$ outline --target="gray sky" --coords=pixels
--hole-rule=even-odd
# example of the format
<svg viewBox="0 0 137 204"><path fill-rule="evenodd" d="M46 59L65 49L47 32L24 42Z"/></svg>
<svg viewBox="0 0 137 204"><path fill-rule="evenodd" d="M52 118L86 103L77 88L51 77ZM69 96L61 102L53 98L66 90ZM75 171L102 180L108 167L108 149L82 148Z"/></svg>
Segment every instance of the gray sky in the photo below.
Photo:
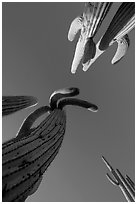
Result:
<svg viewBox="0 0 137 204"><path fill-rule="evenodd" d="M73 76L70 71L71 64L77 39L73 42L67 41L67 34L71 21L83 11L84 3L5 3L3 5L3 71L2 75L3 79L3 95L31 95L37 97L39 101L38 107L48 104L50 94L57 89L67 87L78 87L80 90L79 98L89 101L98 105L99 109L98 113L93 113L79 107L66 106L67 118L67 125L66 132L62 146L57 156L45 174L42 182L37 192L28 198L27 201L42 202L54 201L79 202L87 202L126 201L119 189L111 184L107 179L105 175L108 171L101 159L101 155L105 156L115 168L119 168L123 174L128 174L134 181L135 177L135 124L134 115L135 67L135 40L134 29L128 34L131 41L129 49L125 57L117 65L111 65L111 60L116 50L116 45L110 47L90 68L87 72L82 72L82 66L79 66L77 73ZM14 114L3 119L3 142L15 136L21 124L25 117L37 107L33 107ZM120 3L115 3L98 33L96 41L98 40L106 29Z"/></svg>

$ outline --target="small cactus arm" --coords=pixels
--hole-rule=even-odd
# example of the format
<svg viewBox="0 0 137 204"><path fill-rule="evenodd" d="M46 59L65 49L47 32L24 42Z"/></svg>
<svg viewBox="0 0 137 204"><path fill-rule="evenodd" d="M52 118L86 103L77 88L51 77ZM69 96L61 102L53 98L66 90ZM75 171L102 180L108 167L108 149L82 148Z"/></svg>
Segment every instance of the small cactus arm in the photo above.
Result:
<svg viewBox="0 0 137 204"><path fill-rule="evenodd" d="M2 116L5 116L13 113L25 108L36 105L37 103L37 99L35 97L31 96L2 96Z"/></svg>
<svg viewBox="0 0 137 204"><path fill-rule="evenodd" d="M72 98L68 98L79 94L79 89L75 88L69 88L67 89L62 89L53 93L50 98L49 102L50 106L44 106L39 108L29 115L23 123L20 129L15 138L3 144L2 155L2 197L3 201L15 202L16 201L25 201L27 197L35 192L38 188L42 180L42 176L57 154L61 146L64 137L66 126L66 115L64 109L64 105L77 105L85 108L91 111L96 112L99 108L95 105L83 100ZM32 128L34 121L40 116L46 113L47 111L48 115L37 127Z"/></svg>
<svg viewBox="0 0 137 204"><path fill-rule="evenodd" d="M120 171L119 170L119 169L114 170L113 168L108 162L103 155L102 158L104 162L113 175L115 179L115 180L111 178L111 176L107 173L106 175L110 182L114 185L119 186L119 187L124 195L127 201L130 202L135 202L135 185L133 181L132 181L128 175L127 175L124 177Z"/></svg>

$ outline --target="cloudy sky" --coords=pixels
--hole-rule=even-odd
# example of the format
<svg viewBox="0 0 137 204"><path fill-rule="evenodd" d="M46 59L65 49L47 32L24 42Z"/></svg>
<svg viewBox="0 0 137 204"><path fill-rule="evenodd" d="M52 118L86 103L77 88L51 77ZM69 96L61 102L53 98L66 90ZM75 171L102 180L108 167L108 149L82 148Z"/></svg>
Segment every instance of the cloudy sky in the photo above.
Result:
<svg viewBox="0 0 137 204"><path fill-rule="evenodd" d="M119 168L123 174L128 174L134 181L135 177L135 157L134 153L135 149L134 112L134 99L135 49L135 42L134 29L128 34L131 41L129 49L125 57L117 65L111 65L111 60L117 48L117 45L112 46L93 64L87 72L83 72L81 66L79 66L77 73L72 76L70 70L77 38L72 42L67 41L67 34L71 21L78 15L82 13L85 3L8 3L3 3L3 52L3 95L31 95L37 97L39 101L38 105L29 109L23 110L10 116L3 118L3 142L15 136L22 122L27 115L38 107L48 105L48 101L51 93L57 89L68 87L78 87L80 90L79 98L89 101L98 105L99 109L98 113L93 113L79 107L66 106L67 120L67 125L66 132L62 146L57 156L44 175L43 180L37 192L28 198L27 201L36 202L60 201L69 202L89 202L126 201L119 188L112 185L107 179L105 175L108 171L101 159L101 155L104 155L114 168ZM96 43L108 26L120 3L114 3L95 40Z"/></svg>

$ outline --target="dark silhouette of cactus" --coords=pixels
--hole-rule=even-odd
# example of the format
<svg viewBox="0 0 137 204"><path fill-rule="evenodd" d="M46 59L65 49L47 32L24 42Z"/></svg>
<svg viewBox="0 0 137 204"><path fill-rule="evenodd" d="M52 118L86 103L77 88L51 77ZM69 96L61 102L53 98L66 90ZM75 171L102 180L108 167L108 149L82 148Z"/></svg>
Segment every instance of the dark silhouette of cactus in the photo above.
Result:
<svg viewBox="0 0 137 204"><path fill-rule="evenodd" d="M119 169L114 170L113 168L108 162L103 155L102 158L104 162L113 175L115 179L115 180L111 178L111 176L107 173L106 175L110 182L114 185L118 186L121 190L125 197L128 202L134 202L135 200L135 185L134 183L128 175L127 175L124 177L120 171L119 170Z"/></svg>
<svg viewBox="0 0 137 204"><path fill-rule="evenodd" d="M75 105L83 107L91 111L96 112L99 108L95 105L83 100L72 98L68 98L79 94L79 89L75 88L70 88L68 89L62 89L53 93L50 98L49 102L50 106L44 106L39 108L29 115L22 125L17 135L17 137L3 144L2 155L2 188L3 186L2 197L3 201L25 201L27 197L35 192L39 186L41 182L43 174L54 159L58 152L61 146L64 137L66 125L66 115L63 109L65 105ZM35 120L46 112L49 114L37 127L31 128Z"/></svg>

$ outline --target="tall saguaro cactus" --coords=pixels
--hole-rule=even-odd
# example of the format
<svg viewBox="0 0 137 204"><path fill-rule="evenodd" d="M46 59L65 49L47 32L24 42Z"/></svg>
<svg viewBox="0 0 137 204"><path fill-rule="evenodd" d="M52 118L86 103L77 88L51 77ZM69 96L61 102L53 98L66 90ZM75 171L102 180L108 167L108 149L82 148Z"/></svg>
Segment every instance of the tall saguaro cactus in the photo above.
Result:
<svg viewBox="0 0 137 204"><path fill-rule="evenodd" d="M3 186L2 197L3 201L25 201L27 197L35 192L39 186L41 182L44 173L57 154L61 146L64 137L66 126L66 115L64 110L64 106L69 105L75 105L80 106L94 112L98 110L97 106L93 104L83 100L73 98L69 98L79 94L79 89L75 88L70 88L68 89L62 89L54 92L51 96L49 102L50 106L44 106L39 108L29 115L23 123L15 139L13 139L3 144L2 155L2 174L2 188ZM49 115L35 128L31 128L34 122L37 118L46 113Z"/></svg>

